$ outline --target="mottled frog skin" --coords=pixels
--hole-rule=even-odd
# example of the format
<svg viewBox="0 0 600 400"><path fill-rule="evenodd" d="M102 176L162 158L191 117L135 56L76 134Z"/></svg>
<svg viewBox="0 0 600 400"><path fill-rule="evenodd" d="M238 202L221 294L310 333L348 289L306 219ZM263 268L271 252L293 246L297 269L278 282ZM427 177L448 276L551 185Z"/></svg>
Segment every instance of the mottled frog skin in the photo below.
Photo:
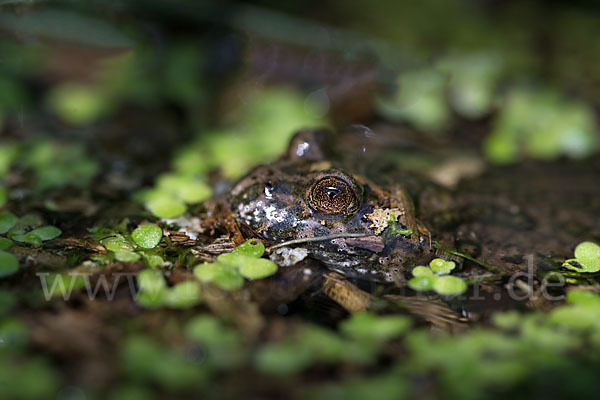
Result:
<svg viewBox="0 0 600 400"><path fill-rule="evenodd" d="M262 239L269 245L275 245L294 240L289 247L302 247L308 250L310 256L321 261L328 267L348 276L381 281L394 281L401 278L402 266L413 263L424 256L429 248L428 232L416 219L411 202L399 186L384 189L358 175L354 175L343 169L331 158L333 154L329 145L332 141L332 134L327 131L300 131L293 138L285 155L274 163L257 167L235 185L230 193L229 205L238 223L253 235Z"/></svg>

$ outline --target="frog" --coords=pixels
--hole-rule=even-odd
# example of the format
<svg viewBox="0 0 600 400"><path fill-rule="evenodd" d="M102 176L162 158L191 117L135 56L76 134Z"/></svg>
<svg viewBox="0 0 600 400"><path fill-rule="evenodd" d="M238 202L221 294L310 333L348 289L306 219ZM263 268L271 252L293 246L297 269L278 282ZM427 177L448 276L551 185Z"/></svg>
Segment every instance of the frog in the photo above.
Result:
<svg viewBox="0 0 600 400"><path fill-rule="evenodd" d="M234 184L229 194L228 204L236 222L246 236L260 238L271 250L284 247L302 248L310 257L319 261L329 269L348 277L384 282L396 282L403 279L403 274L406 266L422 263L433 254L430 231L417 217L410 197L399 183L385 188L342 165L335 153L335 135L327 129L300 130L292 138L285 153L274 162L256 167Z"/></svg>

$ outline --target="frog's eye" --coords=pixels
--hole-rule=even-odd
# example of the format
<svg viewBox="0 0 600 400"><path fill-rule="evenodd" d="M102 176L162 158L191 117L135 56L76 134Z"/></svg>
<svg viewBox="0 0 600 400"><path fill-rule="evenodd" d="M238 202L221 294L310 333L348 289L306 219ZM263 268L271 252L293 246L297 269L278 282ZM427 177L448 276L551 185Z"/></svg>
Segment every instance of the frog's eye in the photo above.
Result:
<svg viewBox="0 0 600 400"><path fill-rule="evenodd" d="M321 179L315 183L310 191L310 203L313 208L325 214L334 214L349 213L356 209L358 204L357 197L351 185L342 179L334 176L330 176Z"/></svg>

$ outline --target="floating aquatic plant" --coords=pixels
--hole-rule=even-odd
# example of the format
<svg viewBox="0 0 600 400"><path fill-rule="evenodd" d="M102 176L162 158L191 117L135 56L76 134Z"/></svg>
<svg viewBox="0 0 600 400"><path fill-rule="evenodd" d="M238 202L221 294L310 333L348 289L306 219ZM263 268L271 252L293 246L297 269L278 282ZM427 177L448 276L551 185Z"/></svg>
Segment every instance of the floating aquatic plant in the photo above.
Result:
<svg viewBox="0 0 600 400"><path fill-rule="evenodd" d="M11 213L5 212L0 215L0 234L6 233L9 239L15 242L27 243L36 246L41 246L44 241L48 241L56 238L62 234L59 228L52 226L41 226L43 222L38 216L32 214L24 216L20 218Z"/></svg>
<svg viewBox="0 0 600 400"><path fill-rule="evenodd" d="M6 233L17 223L18 219L14 214L7 212L3 212L5 213L0 213L0 234L4 234Z"/></svg>
<svg viewBox="0 0 600 400"><path fill-rule="evenodd" d="M390 98L379 98L376 103L379 111L385 117L395 121L401 120L410 122L419 129L429 133L441 132L448 125L451 114L450 108L446 101L445 92L447 81L447 75L434 68L423 68L412 71L404 71L398 78L396 90Z"/></svg>
<svg viewBox="0 0 600 400"><path fill-rule="evenodd" d="M462 294L467 290L467 285L465 281L460 278L452 276L443 276L449 274L456 266L454 262L436 258L429 263L429 266L417 266L412 269L413 278L408 281L408 286L414 290L421 291L427 291L432 290L441 295L445 295L450 296Z"/></svg>
<svg viewBox="0 0 600 400"><path fill-rule="evenodd" d="M152 224L146 224L138 226L129 236L127 228L128 221L126 218L120 225L112 229L104 227L96 227L90 229L92 239L97 241L101 244L109 251L108 255L92 257L96 262L108 262L114 259L123 262L135 262L143 258L148 267L155 268L163 265L165 261L161 255L160 250L156 248L162 239L162 230L158 225ZM123 232L123 234L117 232Z"/></svg>
<svg viewBox="0 0 600 400"><path fill-rule="evenodd" d="M6 251L0 250L0 278L11 275L17 272L19 267L19 263L17 258L12 254Z"/></svg>
<svg viewBox="0 0 600 400"><path fill-rule="evenodd" d="M592 108L583 102L568 99L556 92L548 90L537 90L513 89L506 96L503 107L494 122L493 132L486 138L484 145L484 151L488 159L495 163L502 164L513 163L527 156L543 160L552 160L564 155L574 158L582 158L595 152L599 146L598 130Z"/></svg>
<svg viewBox="0 0 600 400"><path fill-rule="evenodd" d="M255 239L250 239L230 252L218 256L214 263L206 263L198 265L194 269L195 276L202 281L207 282L211 282L220 287L227 290L233 290L241 288L244 282L243 278L252 279L259 279L267 277L274 274L277 270L277 265L273 262L269 260L260 258L263 254L265 249L263 243Z"/></svg>
<svg viewBox="0 0 600 400"><path fill-rule="evenodd" d="M136 302L141 305L148 308L157 308L165 306L172 308L189 308L198 304L201 300L201 291L198 282L194 281L185 281L177 284L172 287L168 287L165 279L161 271L148 269L138 273L137 280L140 291L136 298Z"/></svg>
<svg viewBox="0 0 600 400"><path fill-rule="evenodd" d="M160 242L162 238L162 230L159 226L152 224L145 225L141 225L132 232L131 237L135 244L143 248L151 249L157 246Z"/></svg>
<svg viewBox="0 0 600 400"><path fill-rule="evenodd" d="M201 315L194 318L185 326L184 331L187 338L193 342L204 347L207 352L207 356L209 363L220 369L229 369L238 366L246 359L248 352L243 343L241 333L232 326L227 325L222 321L210 315Z"/></svg>
<svg viewBox="0 0 600 400"><path fill-rule="evenodd" d="M588 241L580 243L576 248L574 252L575 258L566 260L563 264L563 267L579 272L592 273L600 271L600 246L593 242ZM575 261L578 265L573 265Z"/></svg>
<svg viewBox="0 0 600 400"><path fill-rule="evenodd" d="M298 372L317 362L345 362L357 364L369 364L375 361L377 355L388 341L404 334L412 326L409 318L405 316L378 316L369 312L362 312L353 315L341 324L341 331L343 335L317 326L303 326L295 336L277 343L267 344L260 349L255 360L258 369L269 374L284 375Z"/></svg>

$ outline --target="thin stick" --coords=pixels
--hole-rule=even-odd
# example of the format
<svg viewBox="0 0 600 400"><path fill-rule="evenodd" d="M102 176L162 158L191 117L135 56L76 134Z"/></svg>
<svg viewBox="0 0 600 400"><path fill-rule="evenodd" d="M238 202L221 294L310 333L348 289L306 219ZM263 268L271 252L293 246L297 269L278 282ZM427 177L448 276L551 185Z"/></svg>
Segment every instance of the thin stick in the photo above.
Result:
<svg viewBox="0 0 600 400"><path fill-rule="evenodd" d="M334 234L322 236L295 239L287 241L271 246L266 249L267 252L271 252L273 250L278 248L296 244L314 242L329 240L339 238L346 238L344 237L352 238L373 236L372 234L356 233L337 233L339 234Z"/></svg>
<svg viewBox="0 0 600 400"><path fill-rule="evenodd" d="M506 275L506 272L499 267L489 264L485 263L474 258L468 255L445 247L438 242L434 242L434 247L450 254L458 256L466 259L476 263L481 266L489 270L501 275Z"/></svg>

